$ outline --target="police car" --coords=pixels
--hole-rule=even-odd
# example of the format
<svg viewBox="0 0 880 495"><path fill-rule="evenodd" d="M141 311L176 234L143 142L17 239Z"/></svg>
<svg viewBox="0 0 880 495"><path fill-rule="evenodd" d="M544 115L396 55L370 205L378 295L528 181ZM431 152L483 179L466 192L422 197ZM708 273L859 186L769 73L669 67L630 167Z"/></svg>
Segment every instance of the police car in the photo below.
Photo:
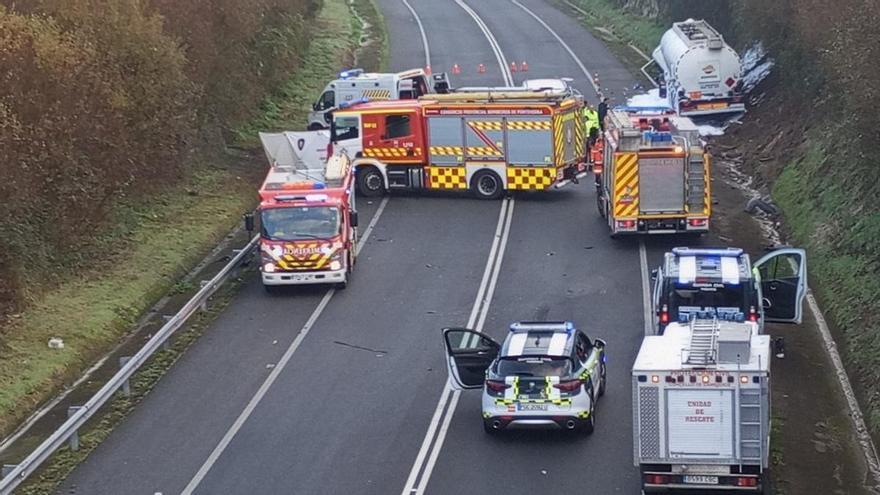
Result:
<svg viewBox="0 0 880 495"><path fill-rule="evenodd" d="M482 389L482 411L484 430L489 434L506 428L527 427L548 427L566 430L580 430L587 434L593 433L595 425L596 400L604 393L606 385L606 343L600 339L591 340L570 322L518 322L511 325L509 333L500 345L488 336L472 330L460 328L443 329L451 384L454 389Z"/></svg>
<svg viewBox="0 0 880 495"><path fill-rule="evenodd" d="M676 321L688 321L692 316L709 317L738 321L748 320L757 322L761 330L765 322L800 323L802 319L802 305L806 290L806 255L803 249L782 248L771 251L752 265L748 255L739 248L696 248L678 247L665 254L663 264L652 273L653 285L652 303L656 333L662 334L667 324Z"/></svg>

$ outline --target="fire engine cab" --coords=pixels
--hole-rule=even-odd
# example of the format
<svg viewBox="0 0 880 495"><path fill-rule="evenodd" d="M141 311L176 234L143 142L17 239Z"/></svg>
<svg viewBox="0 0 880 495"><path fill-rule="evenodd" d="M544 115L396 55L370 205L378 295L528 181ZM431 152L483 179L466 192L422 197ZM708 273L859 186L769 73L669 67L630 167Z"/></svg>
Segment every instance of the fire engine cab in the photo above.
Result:
<svg viewBox="0 0 880 495"><path fill-rule="evenodd" d="M711 206L710 156L701 144L698 129L690 119L672 114L616 109L608 113L604 134L593 151L593 171L597 176L597 199L598 211L610 227L612 237L624 234L648 233L653 234L688 232L703 233L708 231Z"/></svg>
<svg viewBox="0 0 880 495"><path fill-rule="evenodd" d="M527 91L522 88L487 90L433 95L416 100L385 101L356 104L335 112L331 128L331 148L352 157L356 172L358 192L366 196L377 196L389 190L417 190L421 189L471 191L481 199L497 199L507 190L544 190L565 185L588 173L584 158L584 124L580 114L584 102L570 91Z"/></svg>
<svg viewBox="0 0 880 495"><path fill-rule="evenodd" d="M263 284L267 291L282 285L317 284L334 284L340 289L347 285L355 261L358 223L353 185L352 163L343 155L331 156L320 169L306 169L301 161L290 158L297 155L278 143L289 137L283 134L261 134L265 150L270 159L271 167L259 192L261 203L258 210L260 227L260 268ZM249 228L253 227L253 217L245 217Z"/></svg>

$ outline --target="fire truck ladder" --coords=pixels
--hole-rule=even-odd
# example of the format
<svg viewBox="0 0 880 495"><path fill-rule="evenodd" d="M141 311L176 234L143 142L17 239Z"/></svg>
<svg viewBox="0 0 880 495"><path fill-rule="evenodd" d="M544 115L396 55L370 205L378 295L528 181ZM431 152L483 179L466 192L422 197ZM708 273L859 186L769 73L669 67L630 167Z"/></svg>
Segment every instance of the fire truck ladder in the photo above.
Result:
<svg viewBox="0 0 880 495"><path fill-rule="evenodd" d="M701 319L695 318L690 321L691 337L686 364L697 365L703 365L714 364L716 361L716 341L718 330L718 322L716 318L708 319Z"/></svg>

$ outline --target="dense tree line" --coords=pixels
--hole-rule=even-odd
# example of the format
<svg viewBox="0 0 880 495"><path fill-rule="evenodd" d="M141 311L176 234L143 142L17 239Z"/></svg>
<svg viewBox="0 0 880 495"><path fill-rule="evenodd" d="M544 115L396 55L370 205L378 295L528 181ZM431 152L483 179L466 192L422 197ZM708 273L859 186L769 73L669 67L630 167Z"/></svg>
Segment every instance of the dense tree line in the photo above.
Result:
<svg viewBox="0 0 880 495"><path fill-rule="evenodd" d="M76 266L77 253L84 253L116 198L150 191L179 178L194 150L207 141L217 143L222 132L248 116L266 93L295 68L308 39L308 26L321 0L27 0L0 0L0 247L0 312L5 304L20 300L29 278Z"/></svg>

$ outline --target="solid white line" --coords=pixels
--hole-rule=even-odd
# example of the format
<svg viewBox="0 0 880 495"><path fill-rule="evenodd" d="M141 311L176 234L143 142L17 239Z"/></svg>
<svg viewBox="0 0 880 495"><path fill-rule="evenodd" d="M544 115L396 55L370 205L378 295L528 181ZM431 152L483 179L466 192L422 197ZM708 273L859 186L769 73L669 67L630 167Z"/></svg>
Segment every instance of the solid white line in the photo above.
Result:
<svg viewBox="0 0 880 495"><path fill-rule="evenodd" d="M332 298L335 293L335 289L331 288L325 294L296 337L241 413L182 492L182 495L191 495L199 485L261 401L288 363ZM356 248L356 254L360 253L388 202L388 197L384 197L372 218Z"/></svg>
<svg viewBox="0 0 880 495"><path fill-rule="evenodd" d="M523 5L517 0L511 0L512 2L534 18L538 22L555 38L568 53L583 72L594 89L597 93L601 92L599 86L596 84L592 75L574 52L564 40L542 19L532 11Z"/></svg>
<svg viewBox="0 0 880 495"><path fill-rule="evenodd" d="M497 40L494 35L479 15L462 0L456 0L456 3L471 16L489 42L499 64L505 84L509 86L513 86L514 82L512 74L508 65L507 60Z"/></svg>
<svg viewBox="0 0 880 495"><path fill-rule="evenodd" d="M859 443L864 454L868 470L874 481L874 487L880 486L880 461L878 457L875 444L865 423L863 414L861 410L840 356L835 342L825 319L812 292L808 291L806 298L809 306L814 315L819 328L822 339L834 367L836 376L845 396L852 420L854 424Z"/></svg>
<svg viewBox="0 0 880 495"><path fill-rule="evenodd" d="M450 392L457 397L458 391L452 392L447 380L421 446L401 494L408 495L418 491L417 484L426 458L431 450L431 446L449 400ZM484 306L485 294L491 280L497 254L504 236L504 228L507 223L508 207L512 200L505 198L502 202L497 222L496 229L484 271L466 327L473 328L480 313L480 309Z"/></svg>
<svg viewBox="0 0 880 495"><path fill-rule="evenodd" d="M505 223L498 256L495 261L493 275L480 312L480 317L474 330L481 332L484 326L495 290L508 240L514 211L514 199L511 200ZM461 391L454 391L441 428L433 445L432 451L420 480L419 486L415 492L416 495L422 495L426 489L440 452L443 446L449 425L456 409Z"/></svg>
<svg viewBox="0 0 880 495"><path fill-rule="evenodd" d="M407 0L401 0L404 5L408 8L416 22L418 26L421 35L425 57L425 62L427 68L431 65L431 60L430 49L425 29L421 20L415 9L413 8Z"/></svg>
<svg viewBox="0 0 880 495"><path fill-rule="evenodd" d="M645 335L651 335L653 332L653 316L651 312L651 301L649 272L647 260L646 247L644 239L639 239L639 249L640 267L642 288L644 328Z"/></svg>

